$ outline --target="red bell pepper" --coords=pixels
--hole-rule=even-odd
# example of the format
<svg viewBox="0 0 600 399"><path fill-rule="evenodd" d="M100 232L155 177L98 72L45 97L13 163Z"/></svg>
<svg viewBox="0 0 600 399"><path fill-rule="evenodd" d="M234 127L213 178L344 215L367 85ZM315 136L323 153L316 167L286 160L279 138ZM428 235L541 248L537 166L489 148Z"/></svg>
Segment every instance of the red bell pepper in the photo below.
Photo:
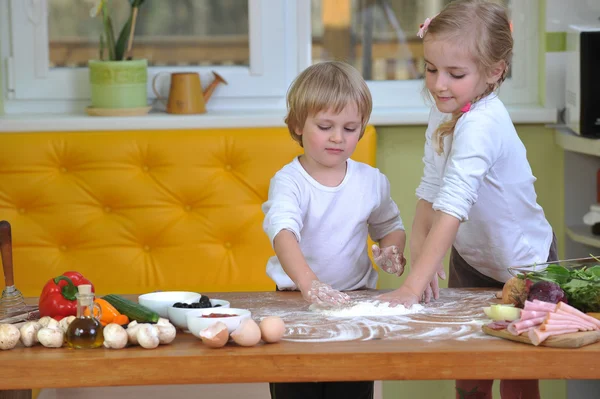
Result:
<svg viewBox="0 0 600 399"><path fill-rule="evenodd" d="M78 292L77 286L85 284L90 284L94 293L94 287L92 283L77 272L68 271L62 274L62 275L49 280L44 287L39 299L39 309L40 317L49 316L57 320L61 320L63 318L71 315L76 316L77 312L77 302L76 295Z"/></svg>

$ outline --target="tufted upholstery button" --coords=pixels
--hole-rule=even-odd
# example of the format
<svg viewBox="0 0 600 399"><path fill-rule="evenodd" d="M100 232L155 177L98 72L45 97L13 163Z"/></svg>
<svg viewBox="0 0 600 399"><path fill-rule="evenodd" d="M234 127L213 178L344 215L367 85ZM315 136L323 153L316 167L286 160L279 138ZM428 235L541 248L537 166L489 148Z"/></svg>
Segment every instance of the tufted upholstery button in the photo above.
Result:
<svg viewBox="0 0 600 399"><path fill-rule="evenodd" d="M227 171L231 171L232 169L232 165L228 164L226 165L225 166L225 170Z"/></svg>
<svg viewBox="0 0 600 399"><path fill-rule="evenodd" d="M229 242L227 242L224 244L225 248L230 249L232 246L233 245Z"/></svg>
<svg viewBox="0 0 600 399"><path fill-rule="evenodd" d="M149 252L150 250L150 246L148 245L144 245L143 249L145 252Z"/></svg>
<svg viewBox="0 0 600 399"><path fill-rule="evenodd" d="M19 208L18 212L22 214L24 214L26 212L25 208Z"/></svg>
<svg viewBox="0 0 600 399"><path fill-rule="evenodd" d="M105 205L104 210L106 213L110 213L112 210L110 206L106 206Z"/></svg>
<svg viewBox="0 0 600 399"><path fill-rule="evenodd" d="M65 173L67 172L67 168L63 166L64 167L60 167L60 172Z"/></svg>
<svg viewBox="0 0 600 399"><path fill-rule="evenodd" d="M186 205L185 207L185 211L190 212L192 210L192 206L190 205Z"/></svg>
<svg viewBox="0 0 600 399"><path fill-rule="evenodd" d="M149 167L146 165L145 164L142 168L142 169L144 172L148 172L149 171Z"/></svg>
<svg viewBox="0 0 600 399"><path fill-rule="evenodd" d="M64 252L68 250L66 249L68 249L66 245L61 245L60 247L60 251Z"/></svg>

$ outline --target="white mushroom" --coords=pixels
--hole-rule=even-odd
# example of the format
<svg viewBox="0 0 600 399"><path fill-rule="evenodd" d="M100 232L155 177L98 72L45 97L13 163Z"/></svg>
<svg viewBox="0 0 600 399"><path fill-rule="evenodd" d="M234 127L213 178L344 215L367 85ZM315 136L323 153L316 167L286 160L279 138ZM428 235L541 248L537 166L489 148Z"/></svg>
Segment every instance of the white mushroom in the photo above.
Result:
<svg viewBox="0 0 600 399"><path fill-rule="evenodd" d="M136 345L138 344L137 333L141 325L142 324L138 324L136 320L134 320L129 323L127 328L126 331L128 335L128 339L130 344L132 345Z"/></svg>
<svg viewBox="0 0 600 399"><path fill-rule="evenodd" d="M67 332L68 328L72 321L76 319L76 317L71 315L71 316L64 317L64 318L60 320L59 325L59 326L63 331L65 333Z"/></svg>
<svg viewBox="0 0 600 399"><path fill-rule="evenodd" d="M114 323L111 323L103 328L104 341L103 345L107 348L120 349L124 348L128 342L128 334L124 328L118 324Z"/></svg>
<svg viewBox="0 0 600 399"><path fill-rule="evenodd" d="M43 324L42 327L50 328L51 329L60 329L59 322L56 320L52 318L46 322L48 323L44 326Z"/></svg>
<svg viewBox="0 0 600 399"><path fill-rule="evenodd" d="M29 321L22 325L20 329L19 328L20 334L20 339L25 347L30 347L34 345L38 342L37 335L38 332L42 327L40 323L36 321Z"/></svg>
<svg viewBox="0 0 600 399"><path fill-rule="evenodd" d="M55 320L51 317L49 316L45 316L38 320L38 323L43 327L47 327L51 320Z"/></svg>
<svg viewBox="0 0 600 399"><path fill-rule="evenodd" d="M51 328L45 327L38 330L37 337L39 341L44 347L53 348L58 348L62 347L64 340L64 333L62 329L58 328Z"/></svg>
<svg viewBox="0 0 600 399"><path fill-rule="evenodd" d="M172 325L168 319L163 318L159 318L159 320L156 325L158 329L159 333L159 338L160 344L169 344L175 339L176 335L176 328Z"/></svg>
<svg viewBox="0 0 600 399"><path fill-rule="evenodd" d="M160 342L159 337L159 329L154 325L145 323L140 325L136 335L138 343L144 348L149 349L157 348Z"/></svg>
<svg viewBox="0 0 600 399"><path fill-rule="evenodd" d="M20 336L20 332L18 328L11 324L0 324L0 350L9 350L14 348L19 340Z"/></svg>

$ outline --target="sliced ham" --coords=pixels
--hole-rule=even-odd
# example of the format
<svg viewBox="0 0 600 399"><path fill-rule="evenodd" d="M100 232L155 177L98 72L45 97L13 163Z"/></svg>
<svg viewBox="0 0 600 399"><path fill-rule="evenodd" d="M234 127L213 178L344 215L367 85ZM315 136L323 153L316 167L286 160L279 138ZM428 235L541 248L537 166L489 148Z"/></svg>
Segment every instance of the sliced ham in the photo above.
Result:
<svg viewBox="0 0 600 399"><path fill-rule="evenodd" d="M590 331L599 329L592 324L581 318L575 317L569 314L563 314L558 312L556 313L550 313L546 318L544 322L546 324L568 324L570 323L577 326L582 330Z"/></svg>
<svg viewBox="0 0 600 399"><path fill-rule="evenodd" d="M528 336L531 342L536 346L540 345L544 341L551 336L559 335L569 333L573 333L579 331L575 328L564 328L559 330L551 331L542 331L538 328L534 328L528 331Z"/></svg>
<svg viewBox="0 0 600 399"><path fill-rule="evenodd" d="M486 325L487 327L492 329L495 330L502 330L506 328L507 328L510 323L511 322L505 321L495 321Z"/></svg>
<svg viewBox="0 0 600 399"><path fill-rule="evenodd" d="M540 311L545 312L554 312L556 308L556 305L551 303L539 301L537 300L531 301L525 300L524 310Z"/></svg>
<svg viewBox="0 0 600 399"><path fill-rule="evenodd" d="M600 328L600 320L594 318L567 304L563 302L560 302L556 305L557 311L563 310L565 312L581 318L590 323Z"/></svg>
<svg viewBox="0 0 600 399"><path fill-rule="evenodd" d="M547 316L549 312L547 311L524 310L523 311L522 309L520 319L521 321L525 320L532 319L544 316Z"/></svg>

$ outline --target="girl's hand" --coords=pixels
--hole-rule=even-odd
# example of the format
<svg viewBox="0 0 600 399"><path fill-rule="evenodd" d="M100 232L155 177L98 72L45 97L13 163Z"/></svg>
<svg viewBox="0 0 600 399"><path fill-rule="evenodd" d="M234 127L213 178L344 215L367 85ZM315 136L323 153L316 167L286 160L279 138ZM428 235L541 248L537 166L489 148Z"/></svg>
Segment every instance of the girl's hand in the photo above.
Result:
<svg viewBox="0 0 600 399"><path fill-rule="evenodd" d="M406 263L406 260L397 246L393 245L382 249L377 245L374 244L372 247L373 259L376 265L384 271L388 273L400 276L403 274Z"/></svg>
<svg viewBox="0 0 600 399"><path fill-rule="evenodd" d="M421 297L413 292L409 289L403 285L399 288L393 291L377 296L376 299L384 302L388 302L393 305L404 305L408 310L411 306L420 302Z"/></svg>
<svg viewBox="0 0 600 399"><path fill-rule="evenodd" d="M321 282L318 280L313 280L309 288L305 290L301 290L304 299L310 303L322 305L340 305L348 303L350 301L350 297L344 293L334 289L328 284Z"/></svg>
<svg viewBox="0 0 600 399"><path fill-rule="evenodd" d="M426 289L423 295L423 302L428 303L433 299L439 299L439 282L438 278L445 280L446 278L446 274L444 269L443 264L440 264L438 270L432 279L432 280Z"/></svg>

